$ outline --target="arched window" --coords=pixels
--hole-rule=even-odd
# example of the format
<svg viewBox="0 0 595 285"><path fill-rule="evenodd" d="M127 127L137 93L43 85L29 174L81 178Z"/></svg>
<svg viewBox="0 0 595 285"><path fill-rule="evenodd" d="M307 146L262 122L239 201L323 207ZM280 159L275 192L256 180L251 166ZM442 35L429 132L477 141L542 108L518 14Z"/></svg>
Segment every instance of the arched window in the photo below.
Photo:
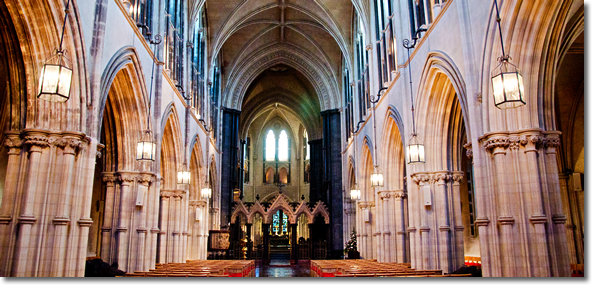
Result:
<svg viewBox="0 0 595 285"><path fill-rule="evenodd" d="M288 183L288 172L286 168L284 167L279 170L279 183L286 184Z"/></svg>
<svg viewBox="0 0 595 285"><path fill-rule="evenodd" d="M304 131L304 147L306 150L306 152L305 159L308 160L310 159L310 149L308 143L308 136L306 131Z"/></svg>
<svg viewBox="0 0 595 285"><path fill-rule="evenodd" d="M274 161L275 159L275 136L272 130L269 130L269 131L267 135L266 140L265 157L266 161Z"/></svg>
<svg viewBox="0 0 595 285"><path fill-rule="evenodd" d="M265 180L267 184L273 184L275 179L275 171L273 167L269 167L266 172L266 175Z"/></svg>
<svg viewBox="0 0 595 285"><path fill-rule="evenodd" d="M288 138L286 132L283 130L280 135L279 140L279 148L278 157L279 161L288 161L289 153L289 147ZM267 136L267 140L268 142L268 138Z"/></svg>

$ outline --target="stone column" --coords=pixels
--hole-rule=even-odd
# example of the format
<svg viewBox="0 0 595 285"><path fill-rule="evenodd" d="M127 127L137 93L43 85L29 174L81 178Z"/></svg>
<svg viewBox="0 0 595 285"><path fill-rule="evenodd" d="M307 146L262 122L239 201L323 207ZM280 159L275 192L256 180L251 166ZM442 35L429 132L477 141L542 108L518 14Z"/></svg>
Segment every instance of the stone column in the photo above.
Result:
<svg viewBox="0 0 595 285"><path fill-rule="evenodd" d="M557 150L560 145L560 132L545 132L544 144L546 152L546 172L549 192L546 193L547 203L549 206L549 211L552 217L552 223L547 224L547 231L555 236L555 244L550 251L550 255L558 257L553 259L553 271L550 276L563 277L570 276L570 259L568 247L568 243L573 243L566 236L566 221L569 216L565 215L562 204L560 184L557 175L558 175ZM546 209L546 214L549 212Z"/></svg>
<svg viewBox="0 0 595 285"><path fill-rule="evenodd" d="M136 230L137 234L137 239L136 266L136 271L147 271L148 269L145 262L145 255L147 252L146 248L147 240L147 234L148 230L147 223L148 207L149 209L148 200L149 188L152 177L145 174L137 178L139 183L137 191L143 191L143 199L141 207L140 216L140 221L138 222L138 226Z"/></svg>
<svg viewBox="0 0 595 285"><path fill-rule="evenodd" d="M263 250L263 261L264 265L268 265L270 263L269 252L269 238L270 224L264 223L263 224Z"/></svg>
<svg viewBox="0 0 595 285"><path fill-rule="evenodd" d="M118 234L117 242L118 240L117 255L116 260L118 261L119 269L128 272L128 253L129 247L128 239L129 223L129 219L133 216L134 202L131 195L132 189L132 185L137 177L129 173L119 172L119 178L121 183L120 192L120 206L118 218L118 226L117 230Z"/></svg>
<svg viewBox="0 0 595 285"><path fill-rule="evenodd" d="M11 241L16 231L16 227L17 223L14 219L16 203L17 191L19 180L21 153L22 142L18 133L6 133L6 138L3 145L8 149L8 159L6 175L4 182L4 190L0 208L0 276L10 276L11 259L9 251Z"/></svg>
<svg viewBox="0 0 595 285"><path fill-rule="evenodd" d="M76 153L81 146L81 141L77 138L70 138L66 137L56 141L55 145L63 149L62 164L62 174L60 187L63 191L58 198L57 209L57 215L53 218L52 222L54 226L53 243L53 247L51 269L51 277L58 277L63 276L65 259L61 257L66 255L68 228L71 222L70 217L72 183L73 179L73 172L75 157Z"/></svg>
<svg viewBox="0 0 595 285"><path fill-rule="evenodd" d="M309 256L311 260L314 259L314 252L313 247L314 249L313 229L314 224L313 223L309 223L308 225L309 233L309 241L310 239L309 246ZM264 247L268 246L268 236L267 238L267 242Z"/></svg>
<svg viewBox="0 0 595 285"><path fill-rule="evenodd" d="M253 245L251 244L252 240L251 236L252 230L252 223L246 223L246 229L247 247L247 259L252 259L252 255Z"/></svg>
<svg viewBox="0 0 595 285"><path fill-rule="evenodd" d="M460 184L464 177L464 172L453 172L452 177L452 194L454 210L454 215L455 219L454 224L454 231L455 229L454 238L455 240L454 245L453 260L455 264L454 271L464 265L464 227L462 223L462 214L460 198Z"/></svg>
<svg viewBox="0 0 595 285"><path fill-rule="evenodd" d="M177 263L181 263L181 253L180 255L181 247L181 230L182 206L182 195L178 193L174 193L174 200L175 202L173 212L173 219L170 218L170 222L174 225L172 234L173 238L172 250L173 252L173 262Z"/></svg>
<svg viewBox="0 0 595 285"><path fill-rule="evenodd" d="M28 178L25 182L22 201L23 201L18 219L18 234L16 240L16 249L13 257L12 257L14 264L11 275L17 277L24 277L30 275L27 271L27 263L32 261L30 258L30 249L33 249L32 231L33 225L38 221L34 214L34 208L38 206L35 203L35 196L42 185L38 185L38 178L41 174L42 167L48 165L48 156L42 157L42 152L49 147L48 138L43 133L29 132L25 138L25 144L28 148L29 159L27 165Z"/></svg>
<svg viewBox="0 0 595 285"><path fill-rule="evenodd" d="M407 240L405 224L404 215L404 203L403 199L407 197L403 190L397 190L394 196L396 199L396 204L394 217L396 218L396 263L403 263L407 260L406 255L407 248L406 245L406 240Z"/></svg>
<svg viewBox="0 0 595 285"><path fill-rule="evenodd" d="M378 257L382 258L378 260L381 262L390 262L391 259L390 256L395 254L390 250L391 238L391 228L390 219L390 206L389 206L391 195L391 191L380 191L378 193L380 198L382 202L382 210L381 214L383 215L382 221L381 232L381 238L379 246L383 253Z"/></svg>
<svg viewBox="0 0 595 285"><path fill-rule="evenodd" d="M161 190L160 194L161 200L161 228L159 234L159 243L160 247L159 252L159 257L157 263L163 264L169 262L167 255L167 246L169 239L168 232L170 205L170 198L172 194L170 191Z"/></svg>
<svg viewBox="0 0 595 285"><path fill-rule="evenodd" d="M498 194L495 198L499 205L497 215L498 223L500 230L500 236L499 240L501 247L501 254L503 257L501 265L503 276L518 276L516 272L517 268L515 253L519 248L515 246L516 242L513 233L513 226L515 221L510 209L510 196L506 193L496 193ZM508 172L510 165L507 164L506 155L507 150L510 144L509 138L502 136L493 136L486 141L485 148L491 150L494 163L495 181L502 192L507 189L511 189L510 176Z"/></svg>
<svg viewBox="0 0 595 285"><path fill-rule="evenodd" d="M291 262L289 263L294 264L298 263L297 262L297 223L292 223L294 224L290 224L291 234L291 259L290 257Z"/></svg>
<svg viewBox="0 0 595 285"><path fill-rule="evenodd" d="M448 182L449 176L448 172L440 172L433 175L436 181L435 190L435 210L437 218L437 222L439 233L438 251L440 259L438 268L442 269L443 273L449 273L454 271L451 267L451 262L450 262L452 253L451 246L451 234L450 230L451 226L449 216L449 197L448 188L446 184Z"/></svg>
<svg viewBox="0 0 595 285"><path fill-rule="evenodd" d="M115 207L114 208L115 196L115 184L117 177L111 172L104 172L102 175L106 190L104 214L103 225L101 228L102 235L101 246L101 253L100 255L102 260L107 263L112 264L114 260L113 256L115 252L114 247L115 244L113 238L115 233L113 229L114 221L113 222Z"/></svg>
<svg viewBox="0 0 595 285"><path fill-rule="evenodd" d="M564 213L567 218L565 226L566 228L566 236L567 238L569 255L571 264L578 264L583 262L580 257L583 256L582 247L580 235L576 232L577 228L574 223L577 219L577 215L574 215L572 207L576 205L571 202L573 197L572 192L573 192L572 187L569 187L569 175L565 173L558 173L561 197L563 203Z"/></svg>
<svg viewBox="0 0 595 285"><path fill-rule="evenodd" d="M159 227L159 216L161 197L161 191L160 191L163 178L156 175L155 178L155 183L152 184L150 190L151 196L153 200L153 209L152 213L151 244L151 253L149 263L151 269L155 269L155 265L158 261L157 257L159 252L158 243L159 236L161 231Z"/></svg>
<svg viewBox="0 0 595 285"><path fill-rule="evenodd" d="M435 248L430 241L430 228L429 213L432 206L424 206L424 195L430 195L430 201L432 201L430 182L430 176L426 173L417 173L412 175L412 179L418 185L418 189L416 197L412 202L412 206L410 209L410 215L414 215L414 226L415 230L419 230L419 234L415 235L415 246L412 246L412 261L415 260L415 269L419 270L428 269L437 269L432 267L437 263L431 261L432 252ZM414 247L415 253L413 250Z"/></svg>

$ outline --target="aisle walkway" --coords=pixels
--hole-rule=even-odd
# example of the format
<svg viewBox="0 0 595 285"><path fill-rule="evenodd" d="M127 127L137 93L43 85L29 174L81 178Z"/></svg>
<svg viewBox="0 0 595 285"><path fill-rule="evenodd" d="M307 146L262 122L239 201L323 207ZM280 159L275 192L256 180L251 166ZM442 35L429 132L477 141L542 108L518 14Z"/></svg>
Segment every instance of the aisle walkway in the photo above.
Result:
<svg viewBox="0 0 595 285"><path fill-rule="evenodd" d="M258 277L310 277L310 268L308 264L290 265L289 260L271 260L270 265L257 265L255 271L255 276Z"/></svg>

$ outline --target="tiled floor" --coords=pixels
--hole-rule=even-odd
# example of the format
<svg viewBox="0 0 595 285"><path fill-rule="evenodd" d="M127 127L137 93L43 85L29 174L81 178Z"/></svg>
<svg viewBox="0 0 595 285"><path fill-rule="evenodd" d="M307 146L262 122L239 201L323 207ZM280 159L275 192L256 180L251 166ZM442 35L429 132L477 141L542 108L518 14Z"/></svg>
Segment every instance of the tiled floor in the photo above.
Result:
<svg viewBox="0 0 595 285"><path fill-rule="evenodd" d="M289 260L271 260L270 265L257 265L255 272L256 277L310 277L310 269L308 265L309 264L290 265Z"/></svg>

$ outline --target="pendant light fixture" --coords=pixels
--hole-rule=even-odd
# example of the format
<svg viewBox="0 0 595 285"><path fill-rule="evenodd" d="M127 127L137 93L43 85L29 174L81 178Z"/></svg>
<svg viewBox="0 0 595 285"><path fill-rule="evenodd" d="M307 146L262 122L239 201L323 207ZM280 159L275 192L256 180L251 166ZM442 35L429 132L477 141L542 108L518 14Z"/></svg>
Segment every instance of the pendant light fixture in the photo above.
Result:
<svg viewBox="0 0 595 285"><path fill-rule="evenodd" d="M495 106L501 109L518 107L526 104L524 92L524 85L523 78L518 68L514 64L510 63L511 58L505 52L501 27L501 20L497 0L494 1L497 17L496 21L497 21L502 51L502 56L498 58L499 64L492 72L492 83L494 100Z"/></svg>
<svg viewBox="0 0 595 285"><path fill-rule="evenodd" d="M64 56L65 50L62 49L66 23L68 17L70 0L68 0L67 4L65 8L65 13L59 47L56 51L56 54L48 59L42 68L39 83L38 98L52 102L65 102L69 99L72 77L73 72Z"/></svg>
<svg viewBox="0 0 595 285"><path fill-rule="evenodd" d="M412 84L411 67L411 62L409 62L408 67L410 83L411 113L412 111L412 123L413 131L410 139L408 143L406 157L408 165L409 164L425 163L425 149L424 145L417 135L415 124L415 118L413 98ZM412 42L408 39L403 40L403 45L407 50L408 60L410 57L410 49L415 48L418 33L424 30L418 30L415 34Z"/></svg>
<svg viewBox="0 0 595 285"><path fill-rule="evenodd" d="M190 183L190 179L191 175L186 163L185 161L182 167L178 173L178 184L183 185L187 185Z"/></svg>
<svg viewBox="0 0 595 285"><path fill-rule="evenodd" d="M350 191L350 196L351 200L356 201L361 199L361 192L358 186L357 187L357 183L355 183Z"/></svg>
<svg viewBox="0 0 595 285"><path fill-rule="evenodd" d="M379 102L380 98L388 88L383 86L378 92L376 99L370 98L370 101L373 105L373 113L374 135L374 162L375 162L373 175L372 173L371 178L371 187L384 187L384 182L383 175L380 170L378 163L377 157L377 153L376 122L376 108L375 104Z"/></svg>
<svg viewBox="0 0 595 285"><path fill-rule="evenodd" d="M156 145L150 126L151 103L152 99L152 92L153 80L154 74L155 58L153 58L151 78L149 97L148 105L147 128L141 136L141 140L137 144L137 152L136 159L139 161L154 161L156 152ZM156 45L161 43L162 39L160 35L156 35L155 40L150 41L151 44ZM152 53L155 54L155 48Z"/></svg>

